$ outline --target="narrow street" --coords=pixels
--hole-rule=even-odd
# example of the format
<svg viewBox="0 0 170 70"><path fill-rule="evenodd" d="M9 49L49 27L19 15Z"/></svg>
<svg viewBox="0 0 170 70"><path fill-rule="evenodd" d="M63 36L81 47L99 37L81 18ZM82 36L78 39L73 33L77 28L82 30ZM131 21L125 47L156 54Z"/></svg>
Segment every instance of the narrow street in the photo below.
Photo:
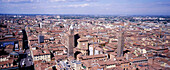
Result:
<svg viewBox="0 0 170 70"><path fill-rule="evenodd" d="M30 52L28 44L27 37L25 30L21 30L23 31L23 46L25 47L23 47L25 51L23 52L25 53L21 52L19 53L20 59L19 65L21 70L34 70L33 61L31 55L30 57Z"/></svg>

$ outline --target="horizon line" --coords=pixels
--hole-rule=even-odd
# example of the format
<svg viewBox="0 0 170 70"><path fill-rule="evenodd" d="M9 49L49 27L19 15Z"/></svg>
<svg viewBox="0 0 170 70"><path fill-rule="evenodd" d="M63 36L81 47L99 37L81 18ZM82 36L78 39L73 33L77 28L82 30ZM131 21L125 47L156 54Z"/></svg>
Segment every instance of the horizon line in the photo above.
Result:
<svg viewBox="0 0 170 70"><path fill-rule="evenodd" d="M40 13L42 14L38 13L40 14L36 13L38 14L33 13L35 14L28 13L22 14L24 13L19 14L15 13L0 13L0 15L87 15L100 16L170 16L170 14L166 15L158 15L154 14L156 15L150 14L132 14L134 15L130 14L125 14L127 15L123 14L44 14Z"/></svg>

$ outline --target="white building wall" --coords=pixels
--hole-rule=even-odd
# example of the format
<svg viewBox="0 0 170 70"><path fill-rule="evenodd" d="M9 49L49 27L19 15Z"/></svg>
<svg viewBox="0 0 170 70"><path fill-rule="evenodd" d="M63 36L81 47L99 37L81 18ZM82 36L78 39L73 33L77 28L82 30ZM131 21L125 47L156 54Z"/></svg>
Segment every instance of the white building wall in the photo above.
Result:
<svg viewBox="0 0 170 70"><path fill-rule="evenodd" d="M93 47L89 47L90 55L93 55Z"/></svg>
<svg viewBox="0 0 170 70"><path fill-rule="evenodd" d="M95 50L95 55L98 55L99 53L99 51L97 50Z"/></svg>

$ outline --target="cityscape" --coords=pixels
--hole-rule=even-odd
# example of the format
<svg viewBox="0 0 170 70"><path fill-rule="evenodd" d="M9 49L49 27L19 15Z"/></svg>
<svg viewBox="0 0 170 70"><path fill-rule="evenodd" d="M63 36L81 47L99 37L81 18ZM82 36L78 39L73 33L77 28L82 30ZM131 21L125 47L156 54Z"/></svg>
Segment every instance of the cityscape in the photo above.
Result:
<svg viewBox="0 0 170 70"><path fill-rule="evenodd" d="M170 70L170 9L170 1L166 0L149 0L151 1L141 0L137 1L133 0L132 1L126 0L115 1L109 0L104 1L100 0L46 0L48 1L42 0L0 0L0 65L0 70Z"/></svg>

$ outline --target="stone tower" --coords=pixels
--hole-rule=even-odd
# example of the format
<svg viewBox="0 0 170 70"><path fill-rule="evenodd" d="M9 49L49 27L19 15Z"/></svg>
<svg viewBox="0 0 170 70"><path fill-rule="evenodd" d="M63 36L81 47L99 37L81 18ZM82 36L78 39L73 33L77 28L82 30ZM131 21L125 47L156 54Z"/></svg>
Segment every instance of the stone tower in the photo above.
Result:
<svg viewBox="0 0 170 70"><path fill-rule="evenodd" d="M118 38L118 42L117 53L117 57L119 57L123 56L123 52L124 44L124 32L120 32L119 36L120 35Z"/></svg>
<svg viewBox="0 0 170 70"><path fill-rule="evenodd" d="M69 29L68 38L68 56L73 56L74 58L74 51L73 53L74 45L74 29L72 25L71 25Z"/></svg>

